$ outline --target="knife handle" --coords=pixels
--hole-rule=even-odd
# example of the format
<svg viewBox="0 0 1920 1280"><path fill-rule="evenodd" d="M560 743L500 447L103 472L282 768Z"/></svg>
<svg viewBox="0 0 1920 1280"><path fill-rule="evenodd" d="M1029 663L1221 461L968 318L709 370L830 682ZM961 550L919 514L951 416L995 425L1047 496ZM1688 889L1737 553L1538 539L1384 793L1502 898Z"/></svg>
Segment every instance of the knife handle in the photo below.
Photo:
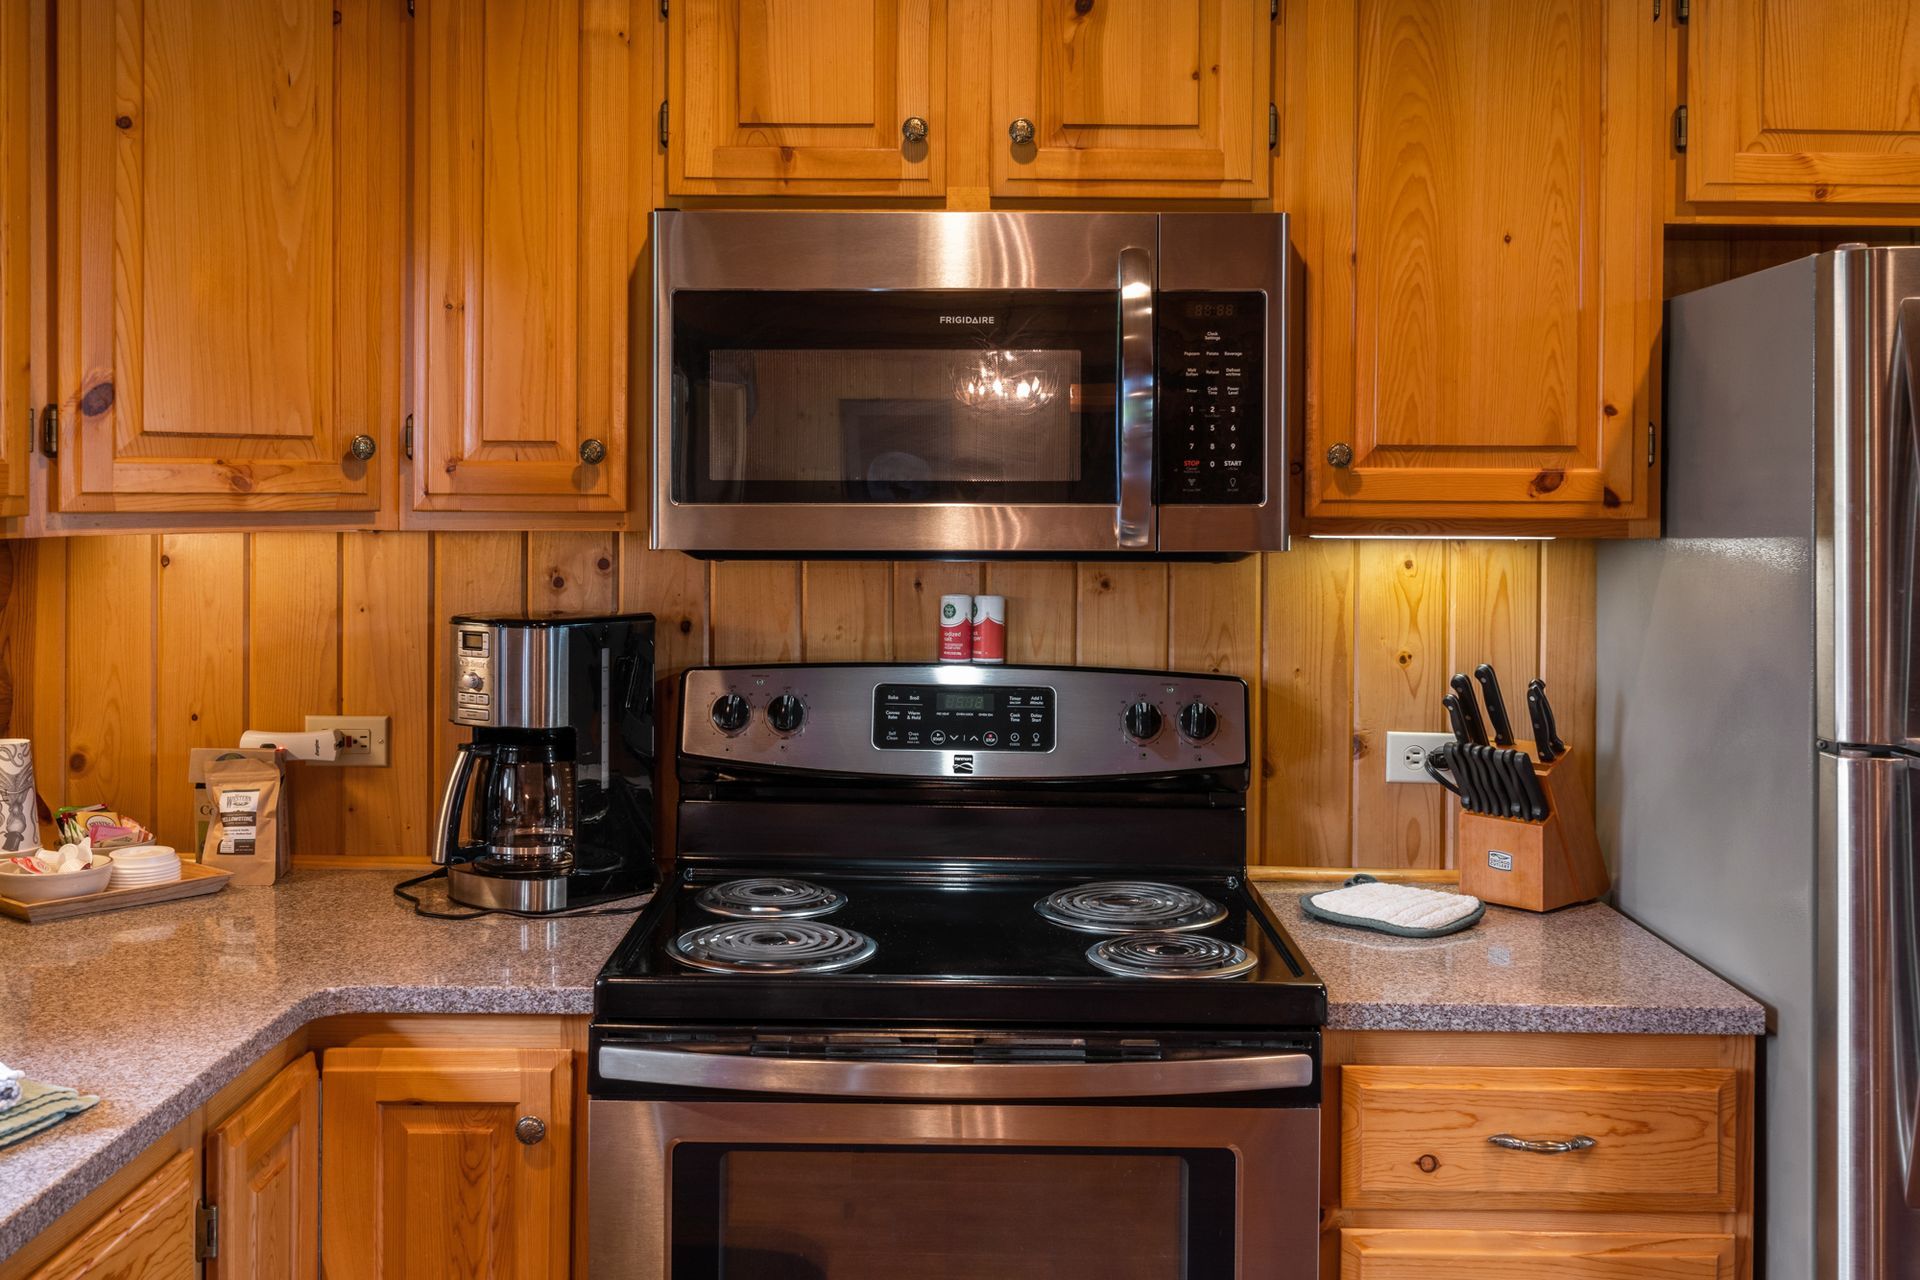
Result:
<svg viewBox="0 0 1920 1280"><path fill-rule="evenodd" d="M1537 754L1541 763L1552 763L1557 757L1544 691L1543 681L1535 680L1528 686L1527 699Z"/></svg>
<svg viewBox="0 0 1920 1280"><path fill-rule="evenodd" d="M1488 739L1485 726L1481 718L1478 701L1472 681L1463 673L1455 673L1450 682L1450 687L1459 700L1462 715L1469 741L1476 745L1487 745Z"/></svg>
<svg viewBox="0 0 1920 1280"><path fill-rule="evenodd" d="M1494 668L1490 664L1482 663L1475 670L1474 675L1480 686L1485 704L1488 722L1492 730L1494 746L1510 747L1514 741L1510 718Z"/></svg>
<svg viewBox="0 0 1920 1280"><path fill-rule="evenodd" d="M1541 701L1545 713L1548 735L1557 754L1566 754L1567 746L1558 733L1556 717L1545 690L1544 681L1541 681Z"/></svg>

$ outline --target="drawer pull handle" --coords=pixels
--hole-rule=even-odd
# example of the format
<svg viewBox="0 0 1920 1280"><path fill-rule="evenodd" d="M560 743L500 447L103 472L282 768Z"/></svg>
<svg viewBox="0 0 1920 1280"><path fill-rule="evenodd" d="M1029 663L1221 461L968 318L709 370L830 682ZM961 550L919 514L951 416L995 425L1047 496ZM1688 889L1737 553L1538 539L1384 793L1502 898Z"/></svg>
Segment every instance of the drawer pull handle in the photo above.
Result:
<svg viewBox="0 0 1920 1280"><path fill-rule="evenodd" d="M1580 1134L1565 1140L1528 1140L1509 1134L1498 1134L1488 1138L1490 1144L1511 1150L1543 1154L1559 1154L1591 1149L1597 1146L1597 1140Z"/></svg>

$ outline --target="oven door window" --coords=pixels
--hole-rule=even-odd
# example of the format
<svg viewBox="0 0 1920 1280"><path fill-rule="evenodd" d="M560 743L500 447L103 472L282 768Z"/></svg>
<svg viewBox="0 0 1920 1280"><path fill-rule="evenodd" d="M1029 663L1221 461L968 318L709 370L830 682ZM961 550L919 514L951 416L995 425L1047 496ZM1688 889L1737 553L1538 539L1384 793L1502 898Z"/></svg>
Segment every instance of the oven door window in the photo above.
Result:
<svg viewBox="0 0 1920 1280"><path fill-rule="evenodd" d="M1002 1280L1006 1277L1116 1277L1125 1280L1212 1280L1234 1274L1235 1157L1229 1151L1034 1147L753 1146L688 1143L673 1149L671 1231L674 1280Z"/></svg>
<svg viewBox="0 0 1920 1280"><path fill-rule="evenodd" d="M1117 291L824 291L820 292L682 291L673 296L672 480L674 501L694 504L943 503L1113 504L1116 500Z"/></svg>

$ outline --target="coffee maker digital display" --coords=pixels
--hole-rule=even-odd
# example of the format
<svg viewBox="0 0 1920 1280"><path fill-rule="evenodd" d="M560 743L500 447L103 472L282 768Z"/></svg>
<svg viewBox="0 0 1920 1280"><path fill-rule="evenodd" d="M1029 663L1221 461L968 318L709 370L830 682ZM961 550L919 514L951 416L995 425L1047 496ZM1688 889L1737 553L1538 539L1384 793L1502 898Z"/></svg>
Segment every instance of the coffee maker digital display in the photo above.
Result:
<svg viewBox="0 0 1920 1280"><path fill-rule="evenodd" d="M654 848L655 707L653 693L654 619L649 614L574 617L456 616L449 623L451 721L472 728L472 741L461 744L445 786L434 836L434 861L448 864L449 896L465 905L530 912L551 912L632 894L652 885Z"/></svg>

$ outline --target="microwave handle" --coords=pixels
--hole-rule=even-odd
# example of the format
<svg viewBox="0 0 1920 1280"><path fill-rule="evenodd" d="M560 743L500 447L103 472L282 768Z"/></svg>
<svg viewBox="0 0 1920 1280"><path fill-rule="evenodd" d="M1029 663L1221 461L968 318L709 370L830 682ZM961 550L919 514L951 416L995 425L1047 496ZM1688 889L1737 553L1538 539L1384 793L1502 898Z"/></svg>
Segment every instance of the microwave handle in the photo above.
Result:
<svg viewBox="0 0 1920 1280"><path fill-rule="evenodd" d="M1125 550L1151 549L1154 541L1152 484L1155 451L1154 266L1152 251L1144 247L1130 246L1120 251L1118 263L1119 305L1119 364L1120 398L1118 432L1118 503L1115 514L1116 547Z"/></svg>

